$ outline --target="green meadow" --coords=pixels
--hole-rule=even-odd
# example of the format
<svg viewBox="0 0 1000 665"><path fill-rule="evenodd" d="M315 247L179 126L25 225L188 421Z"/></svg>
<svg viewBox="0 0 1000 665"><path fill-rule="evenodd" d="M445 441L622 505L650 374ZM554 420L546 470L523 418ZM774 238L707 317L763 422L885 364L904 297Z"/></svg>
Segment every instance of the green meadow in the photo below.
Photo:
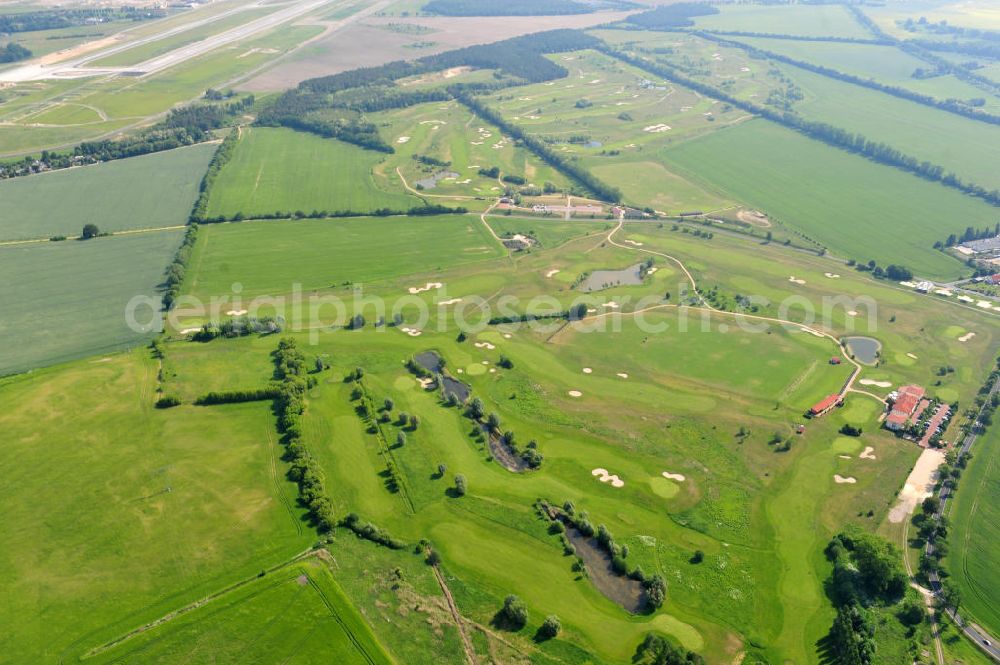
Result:
<svg viewBox="0 0 1000 665"><path fill-rule="evenodd" d="M83 241L50 242L0 247L0 300L3 304L3 317L0 323L0 375L30 370L37 367L81 357L115 351L148 341L155 333L132 330L126 322L126 307L134 296L149 298L159 307L158 285L163 281L164 271L180 242L182 230L142 233ZM137 309L137 321L147 323L154 314L149 306Z"/></svg>
<svg viewBox="0 0 1000 665"><path fill-rule="evenodd" d="M696 17L694 21L697 28L709 31L714 30L771 33L780 33L808 37L830 36L869 39L873 37L870 32L856 21L846 8L838 5L775 5L769 6L739 5L728 5L720 7L720 14Z"/></svg>
<svg viewBox="0 0 1000 665"><path fill-rule="evenodd" d="M422 204L420 200L401 191L390 191L389 183L383 178L376 179L371 170L385 158L380 153L363 149L348 143L288 129L255 128L244 130L231 160L222 170L212 189L207 213L209 217L220 215L231 216L240 213L247 217L278 211L289 215L296 211L349 211L365 213L381 208L403 210Z"/></svg>
<svg viewBox="0 0 1000 665"><path fill-rule="evenodd" d="M894 263L906 265L919 275L931 278L946 278L960 274L961 265L933 248L934 243L969 226L983 227L994 217L991 206L944 187L824 145L761 119L682 144L664 153L672 167L770 215L774 219L827 246L832 254L864 261L872 259L883 265Z"/></svg>
<svg viewBox="0 0 1000 665"><path fill-rule="evenodd" d="M349 283L362 283L422 272L447 269L454 266L502 256L502 247L493 239L476 216L453 215L440 217L404 217L248 222L202 226L186 286L187 291L207 303L210 296L230 294L233 283L240 282L243 297L289 294L296 282L305 291L329 288Z"/></svg>
<svg viewBox="0 0 1000 665"><path fill-rule="evenodd" d="M973 456L961 479L948 515L952 526L948 536L950 551L947 560L947 569L951 574L950 579L962 593L960 612L964 618L973 620L994 635L1000 628L1000 582L996 574L997 563L1000 559L1000 465L1000 435L992 426L977 442L972 451Z"/></svg>
<svg viewBox="0 0 1000 665"><path fill-rule="evenodd" d="M78 236L86 223L94 223L104 232L185 225L197 195L201 177L216 147L209 143L155 154L0 181L0 240L39 239L57 235Z"/></svg>

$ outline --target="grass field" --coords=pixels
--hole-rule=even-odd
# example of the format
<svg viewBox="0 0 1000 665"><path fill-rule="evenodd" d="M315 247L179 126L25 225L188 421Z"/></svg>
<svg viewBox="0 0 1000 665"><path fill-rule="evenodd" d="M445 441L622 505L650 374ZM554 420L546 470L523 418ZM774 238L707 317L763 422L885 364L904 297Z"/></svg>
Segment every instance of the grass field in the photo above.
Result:
<svg viewBox="0 0 1000 665"><path fill-rule="evenodd" d="M419 272L433 271L501 256L502 248L488 233L477 218L468 215L425 218L371 218L237 223L221 225L205 225L200 234L186 289L206 302L213 295L229 294L234 281L242 284L244 297L289 294L297 282L305 292L349 283L373 282Z"/></svg>
<svg viewBox="0 0 1000 665"><path fill-rule="evenodd" d="M997 564L1000 559L1000 432L992 426L980 439L973 449L974 456L962 477L948 516L952 525L949 535L950 552L946 563L952 580L961 591L962 604L960 611L964 618L974 620L992 634L1000 633L1000 580L996 574Z"/></svg>
<svg viewBox="0 0 1000 665"><path fill-rule="evenodd" d="M47 238L55 235L78 236L86 223L94 223L103 232L185 225L198 192L200 180L216 148L215 144L203 144L170 151L94 165L5 180L0 183L0 240Z"/></svg>
<svg viewBox="0 0 1000 665"><path fill-rule="evenodd" d="M833 36L872 39L871 33L857 22L845 8L835 5L780 5L774 6L730 5L721 7L719 14L694 18L696 27L707 30L717 30L770 33L781 33L802 36Z"/></svg>
<svg viewBox="0 0 1000 665"><path fill-rule="evenodd" d="M763 210L782 223L823 244L834 254L860 260L874 259L881 264L897 263L909 266L917 274L934 279L955 276L962 270L960 264L931 248L933 243L967 227L988 225L994 215L990 206L935 184L827 146L760 119L695 140L668 150L665 156L672 166L693 178L699 178L739 200Z"/></svg>
<svg viewBox="0 0 1000 665"><path fill-rule="evenodd" d="M211 192L208 210L208 216L224 215L231 216L241 211L247 217L264 213L320 210L325 211L347 210L364 213L380 208L404 210L422 203L417 197L389 191L389 183L374 177L372 169L384 159L382 154L333 139L325 139L311 134L285 129L254 128L245 130L231 161L223 168Z"/></svg>
<svg viewBox="0 0 1000 665"><path fill-rule="evenodd" d="M184 232L177 230L89 240L0 247L0 302L4 302L4 314L0 329L0 374L22 371L54 363L129 347L149 339L152 335L131 330L125 319L126 306L131 298L138 296L158 297L157 288ZM151 315L149 307L139 309L140 321L146 322Z"/></svg>
<svg viewBox="0 0 1000 665"><path fill-rule="evenodd" d="M293 503L295 488L281 477L273 415L266 404L247 404L208 408L182 407L171 413L155 410L157 367L145 348L101 361L89 360L2 381L0 391L5 408L0 420L8 441L0 453L8 480L3 498L5 555L0 559L0 579L9 596L0 611L6 629L0 639L5 656L15 661L52 662L75 659L181 607L282 562L306 549L314 539ZM201 616L215 614L209 606Z"/></svg>
<svg viewBox="0 0 1000 665"><path fill-rule="evenodd" d="M372 634L370 629L344 595L323 562L312 560L284 567L214 600L209 604L98 655L94 662L135 662L180 663L202 662L225 663L246 663L249 649L254 662L336 663L387 664L393 662Z"/></svg>

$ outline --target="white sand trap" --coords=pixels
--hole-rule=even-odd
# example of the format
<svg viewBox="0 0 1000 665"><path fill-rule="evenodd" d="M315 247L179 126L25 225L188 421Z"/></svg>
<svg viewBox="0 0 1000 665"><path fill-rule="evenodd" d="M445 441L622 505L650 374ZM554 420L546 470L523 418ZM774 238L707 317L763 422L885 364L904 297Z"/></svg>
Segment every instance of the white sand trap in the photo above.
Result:
<svg viewBox="0 0 1000 665"><path fill-rule="evenodd" d="M802 285L806 284L805 280L799 279L793 276L789 276L789 281L796 284L801 285Z"/></svg>
<svg viewBox="0 0 1000 665"><path fill-rule="evenodd" d="M881 381L870 379L863 379L858 382L862 385L873 386L883 388L888 388L892 387L892 383L887 381Z"/></svg>
<svg viewBox="0 0 1000 665"><path fill-rule="evenodd" d="M186 328L180 331L179 334L184 335L185 335L197 332L198 331L202 329L199 327L195 327L193 328Z"/></svg>
<svg viewBox="0 0 1000 665"><path fill-rule="evenodd" d="M619 304L613 301L608 303L604 303L602 306L606 308L615 309L619 308Z"/></svg>
<svg viewBox="0 0 1000 665"><path fill-rule="evenodd" d="M644 245L644 243L635 241L629 239L625 239L624 242L631 245L638 247L640 247Z"/></svg>
<svg viewBox="0 0 1000 665"><path fill-rule="evenodd" d="M419 122L422 125L429 124L438 125L442 125L447 124L446 121L440 120L427 120Z"/></svg>
<svg viewBox="0 0 1000 665"><path fill-rule="evenodd" d="M598 309L594 308L588 308L587 311L587 313L596 313Z"/></svg>
<svg viewBox="0 0 1000 665"><path fill-rule="evenodd" d="M488 360L484 360L480 363L483 365L488 365L490 364Z"/></svg>
<svg viewBox="0 0 1000 665"><path fill-rule="evenodd" d="M496 368L490 368L489 371L491 373L495 373L497 371Z"/></svg>
<svg viewBox="0 0 1000 665"><path fill-rule="evenodd" d="M652 274L658 271L658 267L655 267L655 266L648 269L647 274Z"/></svg>
<svg viewBox="0 0 1000 665"><path fill-rule="evenodd" d="M561 271L558 269L549 269L545 274L545 278L550 278L559 273Z"/></svg>
<svg viewBox="0 0 1000 665"><path fill-rule="evenodd" d="M843 477L838 474L834 474L834 479L837 484L854 484L858 481L853 477Z"/></svg>
<svg viewBox="0 0 1000 665"><path fill-rule="evenodd" d="M460 374L464 373L464 369L460 368L459 368L455 371Z"/></svg>
<svg viewBox="0 0 1000 665"><path fill-rule="evenodd" d="M849 310L851 311L847 311L847 315L854 317L858 315L858 312L854 310Z"/></svg>
<svg viewBox="0 0 1000 665"><path fill-rule="evenodd" d="M571 390L567 393L572 397L577 397L577 398L582 396L582 392L577 390Z"/></svg>
<svg viewBox="0 0 1000 665"><path fill-rule="evenodd" d="M400 136L397 140L398 145L399 144L404 144L411 140L411 137L407 136Z"/></svg>
<svg viewBox="0 0 1000 665"><path fill-rule="evenodd" d="M582 367L582 372L586 374L591 374L593 370L591 369L593 368L585 367L583 369Z"/></svg>
<svg viewBox="0 0 1000 665"><path fill-rule="evenodd" d="M651 125L646 127L644 127L643 131L651 133L660 133L672 130L672 127L668 125L660 123L660 124Z"/></svg>
<svg viewBox="0 0 1000 665"><path fill-rule="evenodd" d="M832 279L837 279L841 277L839 276L841 275L828 272L824 273L825 277Z"/></svg>
<svg viewBox="0 0 1000 665"><path fill-rule="evenodd" d="M462 298L452 298L452 299L441 301L437 304L440 306L446 306L462 302Z"/></svg>
<svg viewBox="0 0 1000 665"><path fill-rule="evenodd" d="M420 287L409 287L407 291L411 294L416 294L434 289L441 289L444 285L439 282L427 282L424 286Z"/></svg>
<svg viewBox="0 0 1000 665"><path fill-rule="evenodd" d="M417 378L416 381L422 388L426 390L430 389L433 384L434 384L434 380L430 378Z"/></svg>
<svg viewBox="0 0 1000 665"><path fill-rule="evenodd" d="M849 455L839 455L837 456L841 459L851 459L853 458Z"/></svg>
<svg viewBox="0 0 1000 665"><path fill-rule="evenodd" d="M621 480L618 475L609 473L605 468L596 468L592 470L592 476L598 477L599 480L603 483L609 483L614 487L619 488L624 486L624 481Z"/></svg>
<svg viewBox="0 0 1000 665"><path fill-rule="evenodd" d="M400 330L405 333L412 337L420 336L422 333L422 331L405 327L400 328Z"/></svg>
<svg viewBox="0 0 1000 665"><path fill-rule="evenodd" d="M680 481L678 482L683 482L687 479L683 474L673 473L665 471L661 475L665 478L669 480Z"/></svg>
<svg viewBox="0 0 1000 665"><path fill-rule="evenodd" d="M746 67L741 67L740 70L742 72L749 72L751 71L750 68Z"/></svg>
<svg viewBox="0 0 1000 665"><path fill-rule="evenodd" d="M866 459L873 460L877 459L874 453L874 448L868 445L863 452L858 456L862 459Z"/></svg>
<svg viewBox="0 0 1000 665"><path fill-rule="evenodd" d="M510 339L514 336L510 333L504 333L503 336L506 339Z"/></svg>
<svg viewBox="0 0 1000 665"><path fill-rule="evenodd" d="M923 450L898 497L896 505L890 510L888 518L891 523L900 523L915 511L916 507L926 498L932 495L938 468L944 461L944 453L938 450L928 448Z"/></svg>
<svg viewBox="0 0 1000 665"><path fill-rule="evenodd" d="M914 354L909 352L905 355L908 357L912 359L917 360L918 358L919 357Z"/></svg>
<svg viewBox="0 0 1000 665"><path fill-rule="evenodd" d="M482 141L471 141L470 143L473 145L482 145L485 143Z"/></svg>
<svg viewBox="0 0 1000 665"><path fill-rule="evenodd" d="M226 312L226 315L231 316L241 316L247 314L247 309L240 309L238 310L230 310Z"/></svg>
<svg viewBox="0 0 1000 665"><path fill-rule="evenodd" d="M477 348L485 348L489 350L493 350L496 348L494 344L487 342L477 342L473 344Z"/></svg>
<svg viewBox="0 0 1000 665"><path fill-rule="evenodd" d="M975 332L969 332L958 338L959 343L960 342L966 342L973 338L976 334Z"/></svg>
<svg viewBox="0 0 1000 665"><path fill-rule="evenodd" d="M616 374L618 375L617 376L623 379L628 379L629 377L628 373L620 372Z"/></svg>

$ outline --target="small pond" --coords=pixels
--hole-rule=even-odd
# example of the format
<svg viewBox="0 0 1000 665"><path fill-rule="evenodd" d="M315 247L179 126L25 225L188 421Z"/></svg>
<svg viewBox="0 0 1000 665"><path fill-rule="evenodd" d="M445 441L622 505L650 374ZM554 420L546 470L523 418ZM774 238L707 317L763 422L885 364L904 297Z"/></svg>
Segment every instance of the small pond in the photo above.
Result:
<svg viewBox="0 0 1000 665"><path fill-rule="evenodd" d="M418 365L432 374L436 374L440 373L443 367L443 363L441 357L434 351L424 351L414 356L414 359Z"/></svg>
<svg viewBox="0 0 1000 665"><path fill-rule="evenodd" d="M455 396L459 403L463 403L467 401L471 394L471 390L469 386L464 383L446 375L442 375L441 380L443 384L443 391L445 395L451 394Z"/></svg>
<svg viewBox="0 0 1000 665"><path fill-rule="evenodd" d="M610 555L598 545L596 539L583 536L575 527L567 525L565 534L586 566L589 578L596 589L606 597L623 607L627 611L633 614L639 614L645 609L646 603L645 591L641 582L626 576L617 575L612 568Z"/></svg>
<svg viewBox="0 0 1000 665"><path fill-rule="evenodd" d="M881 343L877 340L873 338L861 336L853 336L844 338L844 342L851 356L858 361L865 364L875 364L878 359L878 354L881 348Z"/></svg>
<svg viewBox="0 0 1000 665"><path fill-rule="evenodd" d="M460 174L452 171L442 171L430 176L416 181L414 185L417 189L421 188L425 190L435 188L439 181L449 178L458 178Z"/></svg>
<svg viewBox="0 0 1000 665"><path fill-rule="evenodd" d="M642 263L619 270L596 270L590 273L580 286L580 291L589 292L602 290L617 286L634 285L641 285L643 281L641 270Z"/></svg>

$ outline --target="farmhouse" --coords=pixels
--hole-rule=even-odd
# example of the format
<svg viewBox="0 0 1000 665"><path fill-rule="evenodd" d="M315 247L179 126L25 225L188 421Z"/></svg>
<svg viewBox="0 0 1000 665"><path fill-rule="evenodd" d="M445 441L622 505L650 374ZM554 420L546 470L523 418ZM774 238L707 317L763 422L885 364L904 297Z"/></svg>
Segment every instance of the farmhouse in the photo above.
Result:
<svg viewBox="0 0 1000 665"><path fill-rule="evenodd" d="M831 394L811 407L808 414L812 417L818 417L823 415L842 403L842 396L838 394Z"/></svg>
<svg viewBox="0 0 1000 665"><path fill-rule="evenodd" d="M915 288L917 292L924 293L928 293L933 290L935 285L929 281L922 281L917 283Z"/></svg>
<svg viewBox="0 0 1000 665"><path fill-rule="evenodd" d="M965 242L959 245L959 250L963 248L968 250L972 253L977 255L982 254L989 254L994 255L1000 253L1000 236L993 237L977 240L973 240Z"/></svg>
<svg viewBox="0 0 1000 665"><path fill-rule="evenodd" d="M915 385L907 385L902 387L897 391L892 393L888 396L891 404L884 424L886 428L895 431L899 431L905 428L907 424L916 420L929 403L924 397L925 392L922 387Z"/></svg>

